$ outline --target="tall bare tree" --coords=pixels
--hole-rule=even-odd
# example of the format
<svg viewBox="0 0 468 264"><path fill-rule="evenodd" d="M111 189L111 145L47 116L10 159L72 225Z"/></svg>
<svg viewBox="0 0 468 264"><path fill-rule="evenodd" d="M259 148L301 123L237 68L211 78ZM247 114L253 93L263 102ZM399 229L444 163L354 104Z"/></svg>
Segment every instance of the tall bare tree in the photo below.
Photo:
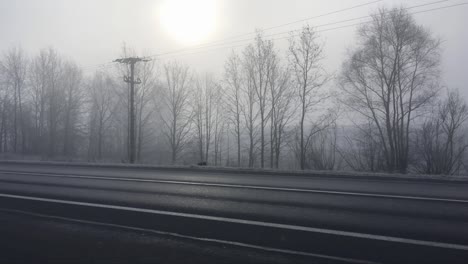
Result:
<svg viewBox="0 0 468 264"><path fill-rule="evenodd" d="M48 70L49 58L48 53L43 49L38 55L33 58L29 72L29 84L31 89L32 109L33 113L32 116L34 124L33 126L34 132L32 138L32 154L43 154L46 146L46 132L47 128L46 123L46 104L48 85Z"/></svg>
<svg viewBox="0 0 468 264"><path fill-rule="evenodd" d="M242 96L243 98L243 92L242 85L245 85L245 81L243 77L242 70L242 64L241 60L237 54L232 53L228 59L225 65L224 72L224 80L226 84L226 92L227 92L225 101L227 105L229 114L229 118L232 123L234 128L234 132L236 140L237 158L237 166L240 167L241 165L241 147L242 123L241 121L243 105Z"/></svg>
<svg viewBox="0 0 468 264"><path fill-rule="evenodd" d="M114 94L115 84L113 80L106 74L98 71L93 77L89 86L89 100L90 98L89 123L90 131L89 136L88 159L93 160L102 160L106 141L106 136L110 138L109 130L113 116L118 105L113 95Z"/></svg>
<svg viewBox="0 0 468 264"><path fill-rule="evenodd" d="M270 102L271 106L270 115L270 167L278 169L282 146L284 145L283 139L285 138L286 129L293 117L296 109L293 107L295 96L294 89L291 89L290 74L287 68L283 68L277 63L272 69L272 73L268 83L270 95Z"/></svg>
<svg viewBox="0 0 468 264"><path fill-rule="evenodd" d="M149 144L153 133L150 131L154 130L150 126L152 119L156 119L155 113L154 98L160 95L158 79L158 68L156 62L154 60L146 62L137 65L136 74L141 80L141 84L136 85L136 96L135 100L136 116L136 160L142 162L142 155L144 147Z"/></svg>
<svg viewBox="0 0 468 264"><path fill-rule="evenodd" d="M58 150L59 142L57 139L59 135L61 116L63 114L64 92L61 85L63 85L62 81L66 81L63 78L63 61L56 51L53 49L47 49L48 59L49 57L48 63L47 80L48 78L47 89L47 115L48 137L48 147L47 154L50 158L55 156Z"/></svg>
<svg viewBox="0 0 468 264"><path fill-rule="evenodd" d="M294 84L296 86L299 102L300 113L299 118L299 153L298 157L301 171L306 168L306 155L307 149L305 137L306 123L308 117L312 109L328 97L319 89L330 79L322 66L323 54L323 49L321 44L318 39L318 35L311 26L305 26L302 30L301 34L297 38L293 35L289 40L289 48L288 57L292 73Z"/></svg>
<svg viewBox="0 0 468 264"><path fill-rule="evenodd" d="M63 85L67 80L63 76L63 62L57 51L51 48L41 50L39 54L33 59L31 71L30 81L32 89L32 97L34 112L35 125L34 140L37 143L35 148L40 154L45 154L49 157L53 157L57 152L60 141L59 132L64 108L65 96Z"/></svg>
<svg viewBox="0 0 468 264"><path fill-rule="evenodd" d="M8 90L12 97L12 107L13 105L12 114L13 112L12 120L13 130L12 148L13 152L17 153L19 147L24 154L26 141L25 117L23 111L24 96L26 87L28 64L28 60L22 49L18 47L13 47L6 52L1 60L0 69L3 73Z"/></svg>
<svg viewBox="0 0 468 264"><path fill-rule="evenodd" d="M79 135L80 129L79 125L81 121L82 109L84 102L84 92L82 88L82 80L83 78L81 69L77 65L72 62L67 62L64 64L63 77L63 87L65 94L64 102L65 106L63 132L63 149L62 154L66 157L72 156L76 153L77 141L77 136Z"/></svg>
<svg viewBox="0 0 468 264"><path fill-rule="evenodd" d="M260 119L260 167L264 168L265 156L265 128L266 128L270 112L268 101L269 101L269 81L272 77L272 73L277 61L277 56L274 50L273 41L264 39L261 33L257 33L254 43L246 47L244 54L244 63L249 82L252 86L255 93L259 111Z"/></svg>
<svg viewBox="0 0 468 264"><path fill-rule="evenodd" d="M207 74L202 78L198 78L196 81L194 96L193 101L192 99L194 114L194 122L196 129L196 137L198 142L199 158L200 162L209 162L209 155L212 139L213 126L216 120L213 115L215 111L215 107L218 99L218 95L216 92L218 84L215 81L212 76Z"/></svg>
<svg viewBox="0 0 468 264"><path fill-rule="evenodd" d="M217 84L213 86L213 97L215 97L213 110L214 118L213 122L214 122L213 130L214 136L214 154L213 158L215 166L220 165L222 161L223 144L226 133L225 129L226 125L226 116L224 96L223 97L224 92L220 85Z"/></svg>
<svg viewBox="0 0 468 264"><path fill-rule="evenodd" d="M166 83L164 89L164 103L166 107L163 118L164 126L164 132L168 141L171 152L171 163L174 164L177 162L180 155L186 146L189 132L191 127L193 113L189 106L190 92L189 88L191 79L188 67L175 62L170 62L164 66L165 78Z"/></svg>
<svg viewBox="0 0 468 264"><path fill-rule="evenodd" d="M258 139L258 120L259 112L258 108L256 104L256 99L257 99L254 87L250 78L246 78L246 85L242 87L245 103L243 108L241 109L245 125L244 125L248 135L248 167L253 167L255 163L257 151Z"/></svg>
<svg viewBox="0 0 468 264"><path fill-rule="evenodd" d="M344 64L342 75L342 90L347 96L343 102L363 116L373 121L378 130L380 143L383 147L388 171L406 172L408 166L409 140L412 122L419 111L433 99L437 93L439 74L440 41L432 37L429 31L418 25L405 8L395 8L390 10L382 9L372 15L372 22L361 27L358 34L359 44L354 50Z"/></svg>

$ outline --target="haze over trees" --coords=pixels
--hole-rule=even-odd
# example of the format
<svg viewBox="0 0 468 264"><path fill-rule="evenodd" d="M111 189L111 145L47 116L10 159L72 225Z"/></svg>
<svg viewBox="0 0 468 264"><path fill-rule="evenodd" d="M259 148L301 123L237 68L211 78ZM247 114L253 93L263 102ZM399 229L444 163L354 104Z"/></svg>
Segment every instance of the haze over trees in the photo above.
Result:
<svg viewBox="0 0 468 264"><path fill-rule="evenodd" d="M416 116L422 113L424 107L432 103L440 88L439 79L439 73L440 41L433 38L427 30L415 24L413 19L404 9L382 10L372 16L373 21L361 27L358 33L359 41L358 45L344 64L341 79L341 88L346 95L345 104L364 118L369 120L375 129L375 137L382 149L385 162L383 170L390 171L406 172L409 164L410 134Z"/></svg>
<svg viewBox="0 0 468 264"><path fill-rule="evenodd" d="M156 60L137 64L135 73L142 82L136 86L135 110L136 114L136 158L139 163L190 165L202 162L216 166L298 169L378 171L403 173L412 172L431 174L466 174L468 167L466 152L468 147L467 129L468 109L455 87L444 87L440 77L441 41L414 20L404 8L382 9L371 15L373 20L358 27L356 43L350 49L341 69L336 69L337 74L328 73L323 66L325 42L311 24L290 35L288 49L281 50L260 31L248 46L233 52L226 60L222 76L201 72L178 61L161 62ZM86 75L80 67L52 47L29 55L18 46L1 52L0 61L0 151L3 157L54 160L76 160L96 162L127 162L129 149L128 84L122 81L122 76L130 70L124 64ZM124 48L122 57L135 53Z"/></svg>

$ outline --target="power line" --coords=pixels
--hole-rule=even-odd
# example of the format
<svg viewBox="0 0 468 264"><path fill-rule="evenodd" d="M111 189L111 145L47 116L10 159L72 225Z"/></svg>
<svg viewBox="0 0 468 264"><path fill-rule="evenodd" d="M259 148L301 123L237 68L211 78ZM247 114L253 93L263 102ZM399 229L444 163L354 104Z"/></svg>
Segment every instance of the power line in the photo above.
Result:
<svg viewBox="0 0 468 264"><path fill-rule="evenodd" d="M87 71L93 71L101 69L105 69L109 67L110 66L115 65L116 62L115 61L111 61L111 62L102 63L100 64L90 65L82 67L82 70Z"/></svg>
<svg viewBox="0 0 468 264"><path fill-rule="evenodd" d="M347 11L361 7L377 3L382 1L384 0L379 0L375 1L369 2L366 3L357 5L342 9L326 13L295 21L282 24L262 29L262 31L267 31L269 30L283 27L302 22L322 17ZM253 35L255 34L255 32L251 32L249 33L245 33L225 38L217 40L210 42L208 42L187 48L175 50L171 50L166 53L170 52L172 53L181 50L189 49L202 48L208 45L210 45L221 42L225 42L228 40L236 39L241 37ZM155 54L148 57L150 57L157 56L161 54ZM448 0L443 0L446 1L450 1Z"/></svg>
<svg viewBox="0 0 468 264"><path fill-rule="evenodd" d="M218 46L222 46L213 49L201 50L203 51L188 53L182 53L179 55L189 55L202 53L221 49L230 48L235 48L245 46L249 44L242 44L231 46L227 46L215 45ZM465 3L460 3L426 10L418 11L409 14L418 14L423 13L450 8L458 6L467 5L468 3L464 2ZM324 32L336 30L344 28L352 27L372 22L372 20L361 22L342 26L319 30L316 32ZM266 39L270 41L275 41L289 38L290 37L298 36L300 34L290 34L290 36ZM248 38L250 39L245 39L223 44L221 45L226 45L234 43L250 41L254 38ZM270 36L280 35L297 31L297 30L293 31L285 32L274 34L268 35L265 37L272 37ZM172 55L176 55L168 58L177 57L177 53L172 54L160 54L158 59L162 59L161 56ZM366 16L364 17L360 17L359 19L369 18L372 16ZM347 22L355 20L358 20L358 18L346 20ZM339 22L332 22L334 23L329 23L329 25L341 23ZM446 2L444 1L437 1L440 2ZM191 51L190 49L186 51ZM424 4L427 5L429 4ZM417 6L413 7L414 8Z"/></svg>
<svg viewBox="0 0 468 264"><path fill-rule="evenodd" d="M153 58L164 59L188 55L203 53L216 50L228 48L235 48L245 46L248 44L229 45L231 44L240 43L254 40L256 38L246 38L244 39L216 44L190 48L175 50L163 53L147 56L144 58ZM266 34L265 38L287 34L290 36L266 39L274 42L275 41L285 39L299 35L290 33L298 32L301 29L294 29L296 30L285 31L267 35ZM324 27L348 22L361 20L367 18L371 18L371 15L358 17L322 24L313 27L316 28ZM461 3L440 7L409 13L412 14L418 14L460 6L468 4L466 1ZM365 21L326 29L318 30L316 32L326 32L351 27L368 23L372 21ZM408 10L442 3L451 1L453 0L441 0L412 6L402 9ZM104 64L96 65L96 67L106 68L110 66L114 63L112 62ZM214 48L212 49L203 50L196 52L190 52L193 51L208 48ZM220 41L210 42L212 43L222 42ZM334 13L339 12L340 10L333 12ZM168 57L161 57L170 55ZM248 34L254 34L253 32Z"/></svg>
<svg viewBox="0 0 468 264"><path fill-rule="evenodd" d="M295 21L270 27L262 30L265 31L290 25L322 17L343 12L347 11L361 7L377 3L384 0L377 0L375 1L368 2L361 4L326 13ZM175 50L169 51L161 54L157 54L146 56L149 58L186 51L194 49L198 49L210 47L213 43L219 43L226 42L226 40L235 39L240 37L247 36L255 34L255 31L250 33L246 33L226 38L198 45L193 47ZM92 70L96 68L99 69L99 68L104 69L111 65L112 65L116 62L114 61L110 62L101 64L88 66L83 69L88 70ZM225 44L233 44L231 43L222 43ZM443 0L448 1L450 0Z"/></svg>
<svg viewBox="0 0 468 264"><path fill-rule="evenodd" d="M222 45L231 44L253 40L254 38L250 37L239 40L231 41L227 42L223 40L214 41L188 48L174 50L148 56L150 58L158 57L166 55L173 54L181 52L201 49L218 46ZM299 21L306 21L311 19L325 16L330 14L334 14L356 8L375 3L380 1L376 1L363 4L331 12L313 17L308 19L298 20ZM313 27L316 28L323 27L353 21L360 20L371 17L370 15L355 18L342 20L323 24L318 25ZM408 7L403 9L410 10L416 8L447 2L453 0L440 0ZM278 36L279 35L288 34L298 30L298 29L294 30L284 31L278 33L270 34L264 37ZM255 32L251 33L248 33L229 38L226 39L231 39L249 35L255 34ZM264 30L268 30L280 27L287 24L282 24L282 25L271 27ZM288 24L293 24L298 21L287 23Z"/></svg>

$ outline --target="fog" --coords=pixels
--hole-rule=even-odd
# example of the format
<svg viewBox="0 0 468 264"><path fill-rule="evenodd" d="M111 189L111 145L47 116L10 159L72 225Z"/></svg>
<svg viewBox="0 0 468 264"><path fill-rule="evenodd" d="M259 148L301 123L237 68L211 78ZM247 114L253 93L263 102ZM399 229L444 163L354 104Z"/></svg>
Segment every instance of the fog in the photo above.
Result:
<svg viewBox="0 0 468 264"><path fill-rule="evenodd" d="M466 66L468 33L464 28L468 3L458 1L326 1L217 1L213 0L119 1L1 1L0 20L0 155L5 158L13 158L186 165L191 164L256 168L377 171L436 174L468 174L468 96Z"/></svg>
<svg viewBox="0 0 468 264"><path fill-rule="evenodd" d="M50 0L18 0L12 1L0 0L0 32L1 36L0 51L15 45L20 45L30 54L44 47L52 46L66 56L74 59L90 73L94 71L96 65L112 61L120 55L121 46L124 42L142 54L157 54L194 46L178 41L165 30L159 20L159 10L165 1L153 0L130 1L122 0L90 0L72 1ZM372 2L363 0L359 1L325 0L312 1L306 0L282 0L278 1L262 0L215 0L216 13L216 30L199 44L221 40L242 34L254 33L255 29L263 29L308 18L356 5ZM467 6L459 6L415 15L415 19L422 25L430 28L432 32L443 39L443 76L446 86L460 88L463 95L468 96L466 66L468 59L468 31L463 27L468 24ZM338 71L347 48L353 44L356 27L346 27L341 29L326 31L321 34L325 42L326 64L327 69L332 72ZM220 46L216 49L189 55L182 53L161 57L167 60L174 58L187 63L201 72L208 71L220 74L225 59L231 50L230 46L249 43L242 42ZM411 1L386 0L344 12L309 20L311 26L324 24L367 15L382 6L418 5L434 1ZM276 33L300 28L304 22L266 31L266 33ZM455 4L463 1L442 1L438 4L419 8L418 11ZM279 49L287 46L287 40L279 40L274 43ZM322 28L331 28L355 23L355 21ZM254 34L239 39L253 38Z"/></svg>

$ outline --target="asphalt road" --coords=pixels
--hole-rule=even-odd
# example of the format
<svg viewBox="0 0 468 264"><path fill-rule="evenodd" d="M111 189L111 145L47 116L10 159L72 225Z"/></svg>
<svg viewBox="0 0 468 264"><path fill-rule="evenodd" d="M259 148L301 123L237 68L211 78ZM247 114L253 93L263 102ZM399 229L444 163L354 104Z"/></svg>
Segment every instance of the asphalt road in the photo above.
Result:
<svg viewBox="0 0 468 264"><path fill-rule="evenodd" d="M129 230L56 219L21 213L0 211L0 263L11 264L33 263L38 264L45 263L62 264L89 263L104 264L111 263L115 264L134 263L178 263L182 264L193 263L215 263L219 264L236 263L247 263L284 264L301 263L306 264L315 263L310 258L252 249L233 245L197 241L173 236L135 230Z"/></svg>
<svg viewBox="0 0 468 264"><path fill-rule="evenodd" d="M309 176L244 173L240 174L214 170L180 169L158 169L127 167L66 166L56 165L0 162L0 208L38 214L42 216L60 216L62 221L84 221L88 224L149 232L156 231L189 238L195 241L215 243L263 251L281 255L287 258L309 258L318 263L468 263L468 181L428 180L411 178L405 179L321 175Z"/></svg>

